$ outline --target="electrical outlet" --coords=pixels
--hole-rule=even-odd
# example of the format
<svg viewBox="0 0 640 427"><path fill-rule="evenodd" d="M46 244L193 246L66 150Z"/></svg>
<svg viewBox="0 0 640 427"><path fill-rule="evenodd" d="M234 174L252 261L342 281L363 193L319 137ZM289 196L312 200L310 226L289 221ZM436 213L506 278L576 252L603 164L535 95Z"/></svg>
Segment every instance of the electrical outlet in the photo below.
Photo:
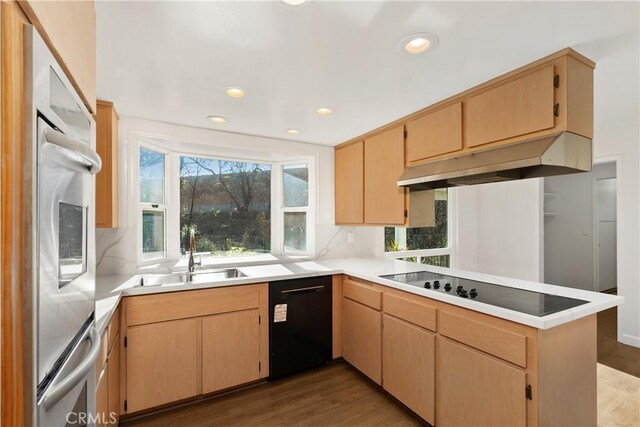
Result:
<svg viewBox="0 0 640 427"><path fill-rule="evenodd" d="M353 232L349 232L347 235L347 242L350 244L354 244L355 242L355 233Z"/></svg>

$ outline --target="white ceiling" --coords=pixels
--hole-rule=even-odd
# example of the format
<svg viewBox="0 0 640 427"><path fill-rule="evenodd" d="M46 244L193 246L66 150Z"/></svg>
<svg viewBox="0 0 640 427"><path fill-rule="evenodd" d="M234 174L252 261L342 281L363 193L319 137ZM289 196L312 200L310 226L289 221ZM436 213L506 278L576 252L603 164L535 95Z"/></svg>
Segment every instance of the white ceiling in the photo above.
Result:
<svg viewBox="0 0 640 427"><path fill-rule="evenodd" d="M569 45L599 63L615 58L630 63L616 72L618 83L638 78L638 54L639 10L637 2L462 2L330 1L310 0L302 6L289 6L279 1L233 1L205 2L128 2L100 1L96 4L98 33L98 98L113 101L122 115L200 127L331 145L344 141ZM413 57L397 50L398 41L409 34L425 31L437 34L441 42L435 50ZM248 92L243 99L226 97L224 87L237 84ZM326 105L335 108L335 114L324 117L316 116L315 108ZM215 114L228 117L226 125L213 125L205 116ZM605 113L614 118L625 105L609 104ZM302 132L292 138L284 132L288 128L298 128Z"/></svg>

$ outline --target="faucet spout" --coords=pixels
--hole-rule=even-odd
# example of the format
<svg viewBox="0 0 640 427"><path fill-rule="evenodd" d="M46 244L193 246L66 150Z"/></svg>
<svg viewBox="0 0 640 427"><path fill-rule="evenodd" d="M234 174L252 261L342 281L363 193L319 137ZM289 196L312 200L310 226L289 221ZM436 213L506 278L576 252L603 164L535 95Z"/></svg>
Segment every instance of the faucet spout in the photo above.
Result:
<svg viewBox="0 0 640 427"><path fill-rule="evenodd" d="M189 249L188 268L188 272L192 274L195 270L195 266L197 265L201 265L201 261L196 262L193 255L196 246L195 241L195 229L191 227L190 232Z"/></svg>

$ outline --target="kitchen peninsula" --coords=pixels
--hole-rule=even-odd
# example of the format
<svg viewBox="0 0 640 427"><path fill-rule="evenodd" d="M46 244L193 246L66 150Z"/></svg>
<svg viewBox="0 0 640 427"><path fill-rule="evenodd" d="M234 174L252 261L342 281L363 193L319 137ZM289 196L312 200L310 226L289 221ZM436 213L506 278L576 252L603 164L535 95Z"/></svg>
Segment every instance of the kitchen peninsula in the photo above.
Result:
<svg viewBox="0 0 640 427"><path fill-rule="evenodd" d="M342 260L312 261L269 265L238 267L245 277L209 283L188 283L140 286L141 275L98 278L97 295L97 325L100 333L117 323L120 330L120 409L124 417L180 402L196 399L267 378L269 373L264 370L218 389L206 388L202 376L201 356L193 359L193 387L173 397L162 396L137 402L139 390L157 389L160 380L164 390L176 390L187 379L178 367L152 366L162 361L156 357L146 359L149 371L161 373L151 378L137 376L133 384L127 381L132 361L127 359L127 352L135 351L138 359L145 353L136 340L127 339L128 331L138 332L153 325L155 335L160 335L178 322L192 321L198 331L198 321L216 313L253 311L265 315L265 302L261 296L270 281L329 275L333 276L333 357L344 359L432 425L461 425L481 422L492 425L548 425L553 424L596 425L596 313L622 303L620 297L483 274L380 258L350 258ZM517 289L580 300L585 303L545 316L536 316L421 287L401 283L381 276L419 271L498 285L508 290ZM262 366L268 366L268 355L264 353L266 321L256 326L256 358ZM206 309L197 301L225 300L230 301L228 307L210 303ZM201 343L194 334L193 350L207 346L205 334ZM154 312L154 304L161 319L137 320ZM459 411L460 399L453 396L461 396L466 411ZM235 371L232 363L225 370ZM183 346L175 350L185 354ZM225 326L233 329L233 321ZM186 327L181 333L189 335Z"/></svg>

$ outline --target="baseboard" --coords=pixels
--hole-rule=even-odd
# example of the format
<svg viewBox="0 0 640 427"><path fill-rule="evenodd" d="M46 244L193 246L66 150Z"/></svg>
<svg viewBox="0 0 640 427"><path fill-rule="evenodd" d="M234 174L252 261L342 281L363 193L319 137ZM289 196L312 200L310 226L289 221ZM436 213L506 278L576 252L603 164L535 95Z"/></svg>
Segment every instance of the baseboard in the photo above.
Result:
<svg viewBox="0 0 640 427"><path fill-rule="evenodd" d="M621 343L639 348L640 348L640 337L627 334L621 334L618 338Z"/></svg>

